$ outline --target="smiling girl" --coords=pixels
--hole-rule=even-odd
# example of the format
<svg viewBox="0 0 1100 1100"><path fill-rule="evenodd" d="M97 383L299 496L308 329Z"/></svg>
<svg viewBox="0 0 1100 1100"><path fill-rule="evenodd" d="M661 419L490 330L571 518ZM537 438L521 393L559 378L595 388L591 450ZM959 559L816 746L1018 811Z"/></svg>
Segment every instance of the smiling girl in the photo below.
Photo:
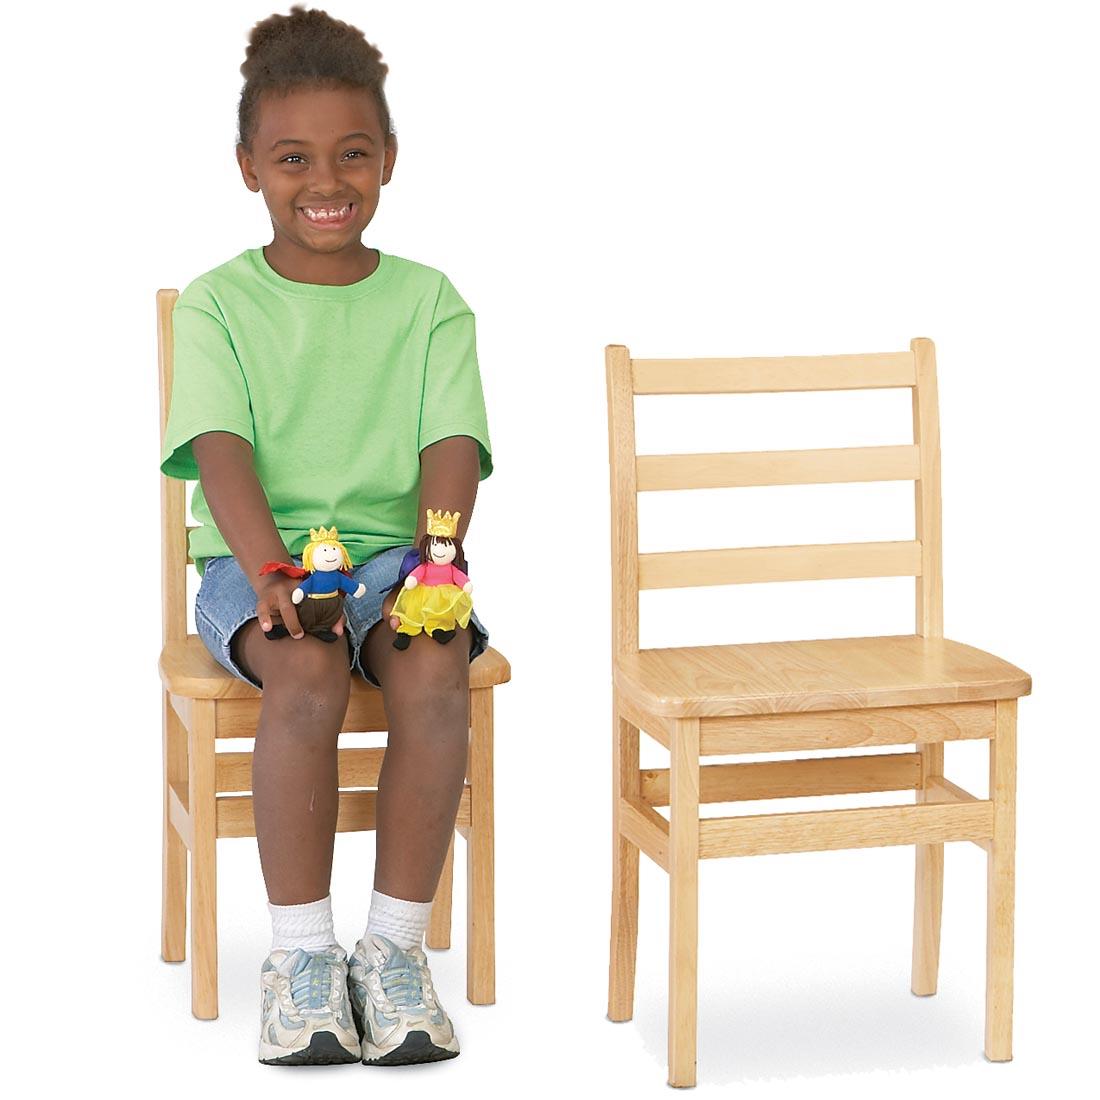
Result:
<svg viewBox="0 0 1100 1100"><path fill-rule="evenodd" d="M262 195L273 229L272 241L243 252L189 283L174 309L174 382L160 470L168 476L196 479L189 549L202 578L195 605L196 630L217 662L264 692L253 758L252 790L256 832L273 927L271 950L261 969L262 1007L260 1061L271 1064L401 1064L453 1057L459 1049L450 1020L436 996L421 942L453 829L465 774L469 662L486 649L489 635L474 613L447 646L423 636L399 653L389 620L406 554L421 542L431 507L462 515L456 537L465 538L478 484L493 468L471 311L445 274L434 268L363 244L362 237L394 172L398 144L383 89L387 66L357 28L298 5L253 27L242 72L237 159L245 186ZM337 742L354 673L381 687L389 732L377 799L374 885L366 928L350 960L335 940L329 891L337 813ZM333 643L303 632L291 593L299 582L280 570L259 573L267 560L302 566L301 554L318 524L336 526L352 563L351 578L366 594L347 603Z"/></svg>

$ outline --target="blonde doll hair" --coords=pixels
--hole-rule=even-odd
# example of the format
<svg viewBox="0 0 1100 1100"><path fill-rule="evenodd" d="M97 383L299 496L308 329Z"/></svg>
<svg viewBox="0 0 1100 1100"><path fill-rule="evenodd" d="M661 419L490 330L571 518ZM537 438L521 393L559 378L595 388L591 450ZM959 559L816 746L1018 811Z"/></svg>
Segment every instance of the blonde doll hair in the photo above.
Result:
<svg viewBox="0 0 1100 1100"><path fill-rule="evenodd" d="M314 569L313 564L313 555L316 548L325 545L336 547L339 551L341 556L341 568L351 571L353 566L347 551L341 542L332 538L317 538L308 543L302 553L303 568L312 573Z"/></svg>

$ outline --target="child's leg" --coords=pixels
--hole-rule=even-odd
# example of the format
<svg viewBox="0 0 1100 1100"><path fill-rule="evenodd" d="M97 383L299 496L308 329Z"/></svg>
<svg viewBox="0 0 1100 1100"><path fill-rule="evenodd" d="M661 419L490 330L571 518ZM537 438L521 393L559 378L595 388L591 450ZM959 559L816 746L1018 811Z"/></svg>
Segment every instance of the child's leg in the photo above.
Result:
<svg viewBox="0 0 1100 1100"><path fill-rule="evenodd" d="M350 959L349 994L363 1024L362 1057L367 1064L407 1064L455 1057L460 1049L452 1024L435 991L422 945L433 898L453 832L465 774L468 736L468 695L471 630L461 628L452 644L440 645L425 633L412 636L406 650L395 649L389 619L396 592L383 599L381 620L368 630L359 651L359 665L381 684L388 728L387 748L378 781L375 878L366 930ZM387 1025L380 1029L376 1023L381 1013Z"/></svg>
<svg viewBox="0 0 1100 1100"><path fill-rule="evenodd" d="M381 684L389 732L377 799L375 889L391 897L416 902L432 901L453 832L465 775L467 753L470 629L458 628L451 644L439 645L424 633L413 637L407 650L395 650L389 616L396 595L395 591L384 598L382 620L370 628L363 643L361 659Z"/></svg>
<svg viewBox="0 0 1100 1100"><path fill-rule="evenodd" d="M270 903L282 906L312 902L328 896L338 804L337 737L346 713L351 688L347 643L327 643L309 635L272 641L264 637L257 619L250 620L233 636L233 658L263 686L263 697L253 756L253 806L261 864Z"/></svg>

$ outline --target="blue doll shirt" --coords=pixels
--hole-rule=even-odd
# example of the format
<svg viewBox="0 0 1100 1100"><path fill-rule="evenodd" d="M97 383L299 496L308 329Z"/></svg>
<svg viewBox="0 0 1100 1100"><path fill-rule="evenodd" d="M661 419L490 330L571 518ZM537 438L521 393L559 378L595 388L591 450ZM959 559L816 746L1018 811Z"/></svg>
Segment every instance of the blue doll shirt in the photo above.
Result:
<svg viewBox="0 0 1100 1100"><path fill-rule="evenodd" d="M331 571L317 571L312 573L301 582L300 586L307 595L321 595L333 593L341 589L351 596L358 588L357 583L337 569Z"/></svg>

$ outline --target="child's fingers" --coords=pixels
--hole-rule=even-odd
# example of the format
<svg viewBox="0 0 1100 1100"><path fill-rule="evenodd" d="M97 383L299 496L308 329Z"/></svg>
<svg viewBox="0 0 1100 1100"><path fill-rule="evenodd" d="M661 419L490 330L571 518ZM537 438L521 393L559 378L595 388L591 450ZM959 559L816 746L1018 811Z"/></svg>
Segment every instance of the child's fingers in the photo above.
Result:
<svg viewBox="0 0 1100 1100"><path fill-rule="evenodd" d="M289 592L282 592L280 596L279 609L282 615L284 624L293 638L297 639L304 636L297 613L296 605L292 601Z"/></svg>
<svg viewBox="0 0 1100 1100"><path fill-rule="evenodd" d="M279 621L279 615L277 610L270 607L269 602L266 598L262 598L257 601L256 613L262 630L266 633L270 630L274 622Z"/></svg>

